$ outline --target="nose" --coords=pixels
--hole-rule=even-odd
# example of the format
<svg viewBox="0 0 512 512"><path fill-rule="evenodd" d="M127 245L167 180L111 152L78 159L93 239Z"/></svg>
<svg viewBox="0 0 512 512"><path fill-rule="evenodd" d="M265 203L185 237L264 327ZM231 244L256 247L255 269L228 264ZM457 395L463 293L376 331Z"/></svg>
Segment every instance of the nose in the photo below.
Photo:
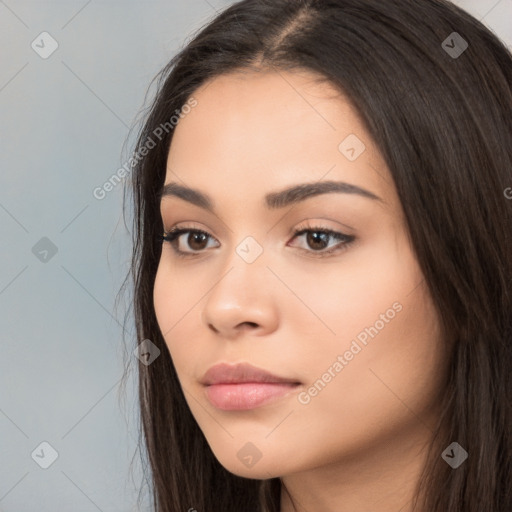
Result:
<svg viewBox="0 0 512 512"><path fill-rule="evenodd" d="M211 330L223 338L234 339L247 332L257 336L267 335L277 329L279 319L277 305L277 286L276 280L263 262L259 260L249 264L235 255L207 296L201 314L202 322Z"/></svg>

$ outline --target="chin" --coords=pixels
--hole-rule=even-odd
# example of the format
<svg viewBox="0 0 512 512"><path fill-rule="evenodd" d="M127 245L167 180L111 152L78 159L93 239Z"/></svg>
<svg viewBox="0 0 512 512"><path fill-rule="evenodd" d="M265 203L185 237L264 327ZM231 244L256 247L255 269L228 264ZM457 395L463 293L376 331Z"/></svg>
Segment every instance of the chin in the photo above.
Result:
<svg viewBox="0 0 512 512"><path fill-rule="evenodd" d="M239 456L236 452L232 457L232 454L222 454L222 457L215 456L220 464L229 472L240 477L259 480L265 480L276 477L281 475L281 469L277 464L277 462L274 457L266 457L262 456L258 461L253 457L253 461L247 460L244 451Z"/></svg>

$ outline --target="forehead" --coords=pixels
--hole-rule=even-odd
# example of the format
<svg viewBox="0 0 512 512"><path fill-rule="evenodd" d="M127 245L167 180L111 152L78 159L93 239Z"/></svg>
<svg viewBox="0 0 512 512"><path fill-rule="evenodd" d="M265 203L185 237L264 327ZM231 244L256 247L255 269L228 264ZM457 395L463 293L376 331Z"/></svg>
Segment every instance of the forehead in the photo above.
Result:
<svg viewBox="0 0 512 512"><path fill-rule="evenodd" d="M180 181L191 187L207 190L212 196L221 198L229 191L236 191L243 197L262 197L266 192L298 183L338 179L370 189L385 200L393 191L389 186L390 180L379 152L370 138L357 112L340 92L326 80L305 71L295 72L276 71L254 72L245 71L222 75L205 84L192 95L198 103L176 126L168 157L166 183Z"/></svg>

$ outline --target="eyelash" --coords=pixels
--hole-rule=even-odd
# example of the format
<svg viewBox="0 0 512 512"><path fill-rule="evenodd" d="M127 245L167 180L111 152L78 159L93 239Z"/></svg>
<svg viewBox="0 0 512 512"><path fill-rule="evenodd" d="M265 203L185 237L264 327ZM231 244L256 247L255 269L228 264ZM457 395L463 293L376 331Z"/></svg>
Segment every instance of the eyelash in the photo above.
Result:
<svg viewBox="0 0 512 512"><path fill-rule="evenodd" d="M339 243L328 250L317 251L299 248L301 250L310 253L315 257L321 258L326 257L334 253L338 253L343 251L350 247L355 240L354 235L348 235L320 226L307 226L309 227L294 229L292 240L297 237L309 233L317 233L326 234L342 243L341 246ZM211 239L213 238L208 232L199 229L183 227L175 227L170 230L165 232L163 236L159 236L161 241L170 243L177 256L181 258L193 258L201 255L205 250L194 252L189 252L178 250L176 242L180 236L186 233L193 233L205 235Z"/></svg>

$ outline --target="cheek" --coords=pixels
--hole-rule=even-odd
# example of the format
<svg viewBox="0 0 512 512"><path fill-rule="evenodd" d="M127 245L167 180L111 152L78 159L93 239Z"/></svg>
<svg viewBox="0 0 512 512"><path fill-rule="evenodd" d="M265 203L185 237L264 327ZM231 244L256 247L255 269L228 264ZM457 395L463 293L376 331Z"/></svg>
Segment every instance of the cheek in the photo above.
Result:
<svg viewBox="0 0 512 512"><path fill-rule="evenodd" d="M200 354L200 348L198 343L186 342L197 332L197 326L193 327L190 323L193 317L195 308L199 307L199 304L194 307L204 293L197 288L184 282L186 273L173 272L165 262L160 263L156 274L153 295L155 313L159 327L171 355L179 377L188 361L194 361L196 354Z"/></svg>
<svg viewBox="0 0 512 512"><path fill-rule="evenodd" d="M187 268L179 269L171 262L167 252L171 248L165 247L156 273L153 293L154 309L162 334L174 332L180 327L183 320L197 312L200 306L199 302L208 290L207 282L195 271Z"/></svg>
<svg viewBox="0 0 512 512"><path fill-rule="evenodd" d="M163 330L162 325L169 322L169 315L174 309L176 296L175 296L173 283L170 279L171 277L169 272L165 268L164 264L160 262L156 273L153 291L153 299L156 316L161 329Z"/></svg>
<svg viewBox="0 0 512 512"><path fill-rule="evenodd" d="M442 392L447 359L443 359L442 337L435 310L424 288L420 286L410 295L401 297L400 301L402 308L381 330L375 328L370 319L361 332L368 334L366 344L359 341L357 337L342 339L339 344L330 343L321 356L312 354L308 355L309 377L309 387L302 397L301 414L323 447L323 452L318 454L320 458L367 449L383 439L410 428L424 430L427 425L432 429L438 398ZM297 422L295 434L299 436L301 424ZM335 423L337 433L333 436L332 427ZM343 356L343 365L339 361L338 356ZM336 376L332 377L328 374L329 369Z"/></svg>
<svg viewBox="0 0 512 512"><path fill-rule="evenodd" d="M173 281L170 280L168 274L164 269L162 263L160 263L156 274L153 292L153 298L155 313L159 327L165 339L167 333L172 327L174 323L173 315L175 314L177 303L177 298L174 289Z"/></svg>

